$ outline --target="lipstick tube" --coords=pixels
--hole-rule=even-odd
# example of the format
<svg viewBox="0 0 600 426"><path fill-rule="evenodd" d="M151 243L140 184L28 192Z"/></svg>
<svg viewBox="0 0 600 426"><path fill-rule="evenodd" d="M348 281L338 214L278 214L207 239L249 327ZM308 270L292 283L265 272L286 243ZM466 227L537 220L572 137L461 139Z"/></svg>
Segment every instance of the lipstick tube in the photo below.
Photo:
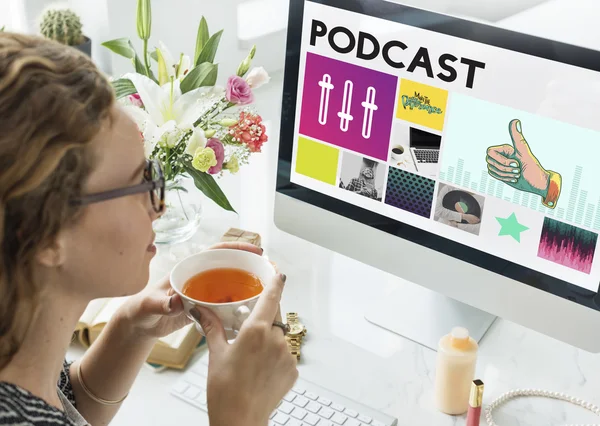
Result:
<svg viewBox="0 0 600 426"><path fill-rule="evenodd" d="M469 406L467 416L466 426L479 426L481 414L483 395L484 388L484 384L481 380L477 379L472 382L469 400Z"/></svg>

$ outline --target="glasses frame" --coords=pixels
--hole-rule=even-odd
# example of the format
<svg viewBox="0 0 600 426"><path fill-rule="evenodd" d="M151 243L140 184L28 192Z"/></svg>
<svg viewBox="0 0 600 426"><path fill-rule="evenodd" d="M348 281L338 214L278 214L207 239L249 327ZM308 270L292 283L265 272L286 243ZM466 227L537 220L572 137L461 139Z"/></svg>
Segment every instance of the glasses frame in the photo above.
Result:
<svg viewBox="0 0 600 426"><path fill-rule="evenodd" d="M88 194L72 200L72 204L78 206L83 206L126 196L148 192L150 193L151 203L155 212L160 213L164 211L165 207L165 179L161 164L156 160L146 160L146 167L144 170L144 177L147 181L139 184L96 193ZM157 210L154 190L160 189L160 198L158 201L158 208ZM158 179L150 180L154 168L158 173Z"/></svg>

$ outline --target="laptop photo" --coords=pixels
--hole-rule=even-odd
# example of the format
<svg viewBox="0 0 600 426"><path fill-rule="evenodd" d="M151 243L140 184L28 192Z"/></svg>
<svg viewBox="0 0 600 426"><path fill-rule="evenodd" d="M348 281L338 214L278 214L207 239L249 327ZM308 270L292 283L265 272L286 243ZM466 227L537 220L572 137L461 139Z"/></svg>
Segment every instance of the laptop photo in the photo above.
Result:
<svg viewBox="0 0 600 426"><path fill-rule="evenodd" d="M411 154L416 167L419 174L427 176L436 177L438 173L439 163L438 165L441 142L441 136L415 128L411 127L409 131L409 142Z"/></svg>

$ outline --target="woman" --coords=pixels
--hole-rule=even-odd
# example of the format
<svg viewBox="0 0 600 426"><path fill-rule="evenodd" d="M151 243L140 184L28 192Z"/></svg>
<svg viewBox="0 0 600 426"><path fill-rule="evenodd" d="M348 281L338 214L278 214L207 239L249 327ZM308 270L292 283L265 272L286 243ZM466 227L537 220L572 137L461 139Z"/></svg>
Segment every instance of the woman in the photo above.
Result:
<svg viewBox="0 0 600 426"><path fill-rule="evenodd" d="M154 252L152 223L165 209L160 191L150 191L162 183L158 166L146 161L138 128L116 104L110 84L87 57L75 50L41 38L0 32L0 425L106 425L113 419L156 339L188 324L180 297L169 292L169 281L145 289ZM227 343L222 325L210 310L200 309L194 313L206 333L211 354L208 383L208 407L211 426L234 425L242 417L245 425L265 426L272 411L297 379L296 362L287 349L281 328L274 327L285 276L280 276L263 291L256 313L246 322L234 344ZM64 360L74 327L89 301L94 298L133 295L111 320L99 338L81 359L69 365ZM258 251L251 245L219 246Z"/></svg>

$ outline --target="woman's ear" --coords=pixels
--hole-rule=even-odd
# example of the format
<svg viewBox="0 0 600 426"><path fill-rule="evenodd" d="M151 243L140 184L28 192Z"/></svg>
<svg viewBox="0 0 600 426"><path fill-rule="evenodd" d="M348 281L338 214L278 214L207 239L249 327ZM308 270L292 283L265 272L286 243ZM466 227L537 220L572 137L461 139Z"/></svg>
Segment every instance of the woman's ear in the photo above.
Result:
<svg viewBox="0 0 600 426"><path fill-rule="evenodd" d="M55 240L44 247L40 249L36 255L36 259L41 265L49 268L53 268L57 267L62 266L65 260L65 253L66 255L65 245L62 237L58 236Z"/></svg>

